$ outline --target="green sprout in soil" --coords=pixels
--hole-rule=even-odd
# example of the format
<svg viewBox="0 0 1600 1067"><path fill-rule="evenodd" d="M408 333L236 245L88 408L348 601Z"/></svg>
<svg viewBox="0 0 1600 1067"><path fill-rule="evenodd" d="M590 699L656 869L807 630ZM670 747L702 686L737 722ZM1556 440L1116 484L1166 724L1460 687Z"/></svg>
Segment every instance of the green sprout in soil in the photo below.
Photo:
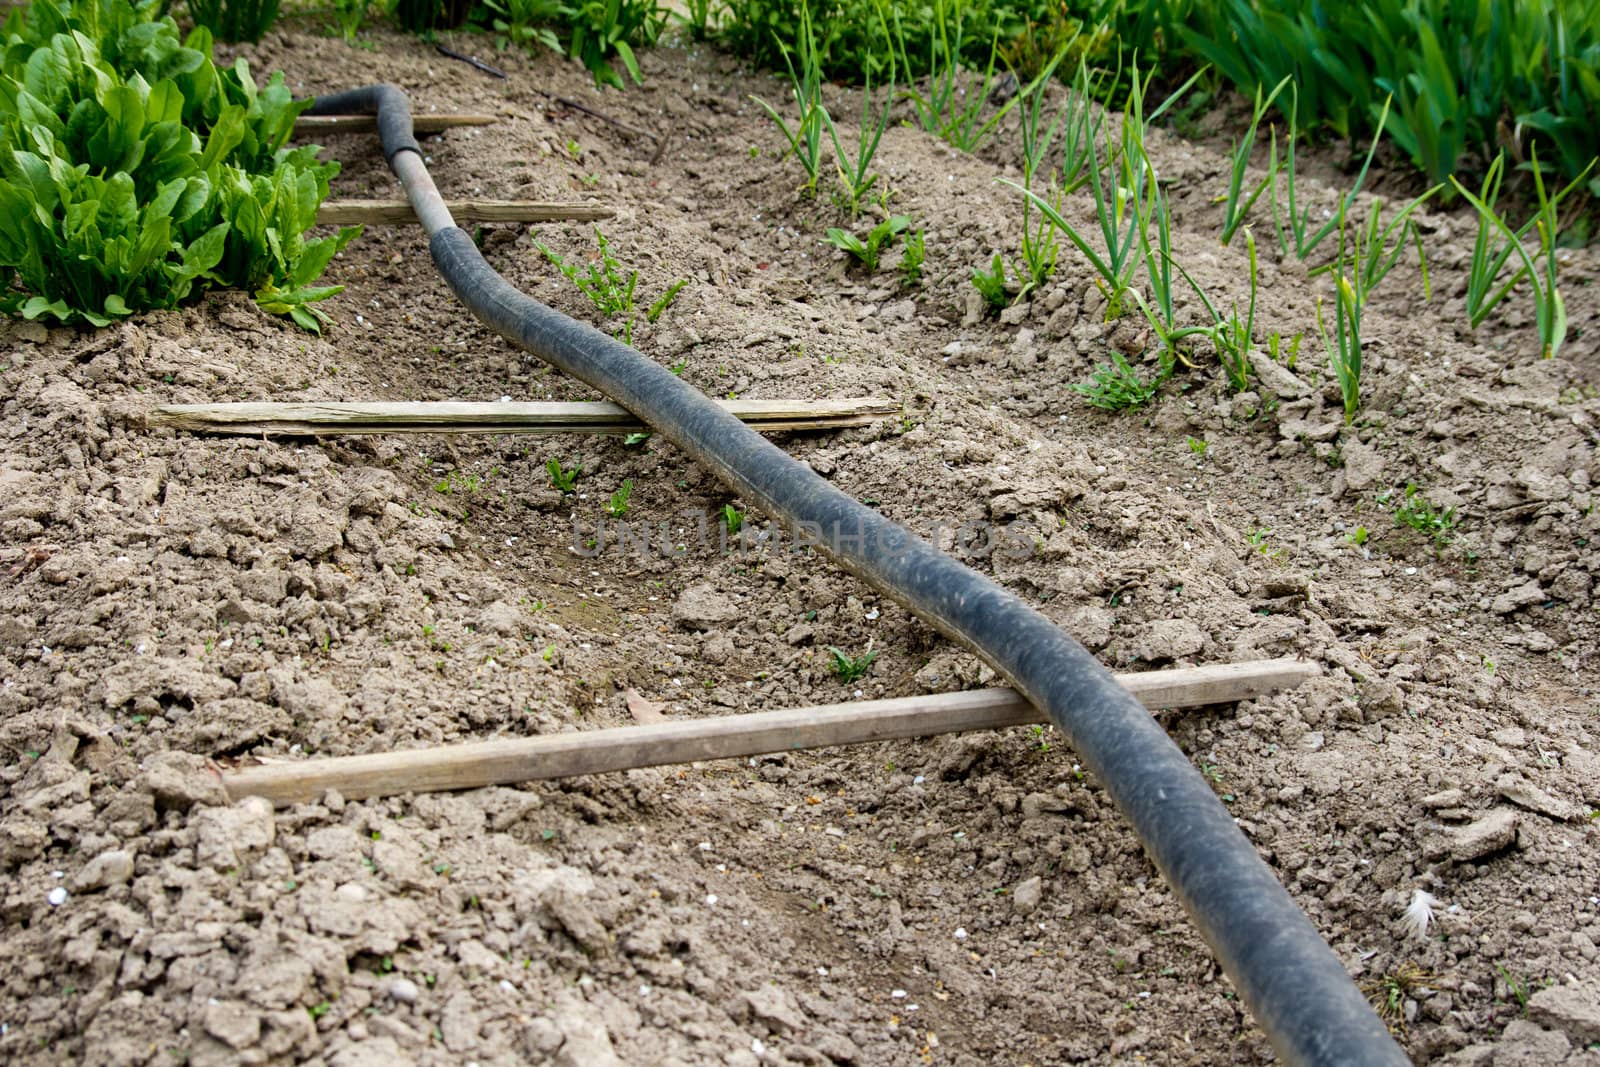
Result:
<svg viewBox="0 0 1600 1067"><path fill-rule="evenodd" d="M920 283L925 252L925 230L918 229L907 236L899 268L904 283L910 287Z"/></svg>
<svg viewBox="0 0 1600 1067"><path fill-rule="evenodd" d="M746 518L746 513L730 504L724 504L721 510L719 517L722 524L730 536L738 534L744 525Z"/></svg>
<svg viewBox="0 0 1600 1067"><path fill-rule="evenodd" d="M626 513L629 507L630 499L634 484L631 479L627 479L622 484L611 496L605 506L606 512L614 518L622 518Z"/></svg>
<svg viewBox="0 0 1600 1067"><path fill-rule="evenodd" d="M638 270L627 271L612 253L610 243L599 228L595 226L594 231L598 248L598 257L581 268L578 264L567 262L542 242L534 241L535 245L551 264L588 297L604 318L621 320L620 339L631 345L636 308L635 298L639 277ZM687 283L687 279L678 279L647 309L646 320L654 324L675 299Z"/></svg>
<svg viewBox="0 0 1600 1067"><path fill-rule="evenodd" d="M1121 411L1143 406L1155 397L1166 375L1160 372L1148 383L1139 375L1120 352L1113 351L1111 364L1100 366L1094 371L1090 382L1073 384L1072 388L1084 396L1091 406L1108 411Z"/></svg>
<svg viewBox="0 0 1600 1067"><path fill-rule="evenodd" d="M868 649L859 657L851 657L837 647L829 646L832 669L841 683L849 684L864 676L878 656L877 651L871 649L869 641Z"/></svg>
<svg viewBox="0 0 1600 1067"><path fill-rule="evenodd" d="M837 227L830 227L827 231L826 242L850 254L870 273L876 270L880 253L892 244L895 237L910 227L911 220L908 216L895 215L881 221L869 231L864 239Z"/></svg>
<svg viewBox="0 0 1600 1067"><path fill-rule="evenodd" d="M582 472L577 466L565 469L558 458L553 457L546 462L546 469L548 473L553 487L564 494L572 494L575 490L577 480Z"/></svg>
<svg viewBox="0 0 1600 1067"><path fill-rule="evenodd" d="M1445 548L1453 539L1453 532L1457 522L1455 508L1436 509L1423 495L1415 483L1407 484L1403 500L1395 511L1396 524L1409 527L1432 539L1437 548Z"/></svg>
<svg viewBox="0 0 1600 1067"><path fill-rule="evenodd" d="M971 279L974 287L983 298L991 311L1003 309L1011 302L1006 283L1006 271L1003 255L996 252L989 271L983 271L976 267L972 269Z"/></svg>

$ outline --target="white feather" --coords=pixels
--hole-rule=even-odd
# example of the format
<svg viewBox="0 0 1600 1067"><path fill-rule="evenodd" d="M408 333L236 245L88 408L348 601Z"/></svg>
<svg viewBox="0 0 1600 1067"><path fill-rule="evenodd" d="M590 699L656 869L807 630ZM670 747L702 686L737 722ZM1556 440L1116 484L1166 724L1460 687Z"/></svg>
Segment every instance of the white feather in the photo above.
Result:
<svg viewBox="0 0 1600 1067"><path fill-rule="evenodd" d="M1420 939L1426 939L1428 930L1433 920L1433 908L1440 902L1430 893L1421 889L1416 889L1404 914L1403 921L1409 932L1413 933Z"/></svg>

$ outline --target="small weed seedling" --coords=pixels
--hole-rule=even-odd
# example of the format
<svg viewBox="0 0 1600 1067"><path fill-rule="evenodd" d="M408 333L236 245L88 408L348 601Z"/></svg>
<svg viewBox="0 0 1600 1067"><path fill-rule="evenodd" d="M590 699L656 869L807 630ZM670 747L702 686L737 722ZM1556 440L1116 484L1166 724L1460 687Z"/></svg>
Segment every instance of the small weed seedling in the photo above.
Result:
<svg viewBox="0 0 1600 1067"><path fill-rule="evenodd" d="M922 276L922 269L925 253L925 230L919 229L907 235L899 268L903 282L909 286L918 285Z"/></svg>
<svg viewBox="0 0 1600 1067"><path fill-rule="evenodd" d="M1274 532L1269 528L1254 528L1248 532L1247 537L1249 543L1257 552L1271 560L1280 561L1287 555L1284 549L1273 547L1267 542Z"/></svg>
<svg viewBox="0 0 1600 1067"><path fill-rule="evenodd" d="M1508 993L1517 1003L1522 1014L1526 1016L1528 1009L1528 1001L1530 994L1529 983L1527 979L1518 979L1508 970L1504 966L1496 965L1495 970L1505 985Z"/></svg>
<svg viewBox="0 0 1600 1067"><path fill-rule="evenodd" d="M745 512L728 503L722 507L719 517L729 536L736 536L741 530L745 522L746 516Z"/></svg>
<svg viewBox="0 0 1600 1067"><path fill-rule="evenodd" d="M992 312L1005 308L1011 302L1006 283L1006 274L1003 256L997 252L994 257L990 270L986 272L976 267L972 269L971 279L974 287L984 299Z"/></svg>
<svg viewBox="0 0 1600 1067"><path fill-rule="evenodd" d="M1413 483L1407 485L1403 499L1395 513L1396 524L1407 526L1432 539L1437 548L1444 548L1451 542L1457 519L1454 508L1436 509L1422 494L1420 489Z"/></svg>
<svg viewBox="0 0 1600 1067"><path fill-rule="evenodd" d="M852 255L870 274L876 270L880 252L891 244L896 236L909 228L911 220L908 216L896 215L881 221L868 232L864 240L844 230L834 227L828 228L826 240L829 244Z"/></svg>
<svg viewBox="0 0 1600 1067"><path fill-rule="evenodd" d="M1405 1026L1404 1004L1406 1000L1424 989L1436 976L1424 971L1414 963L1406 962L1364 986L1363 991L1381 1019L1392 1028L1403 1031Z"/></svg>
<svg viewBox="0 0 1600 1067"><path fill-rule="evenodd" d="M572 494L575 490L577 481L581 473L580 469L575 466L569 469L563 467L558 457L553 457L546 462L546 469L551 481L552 486L563 494Z"/></svg>
<svg viewBox="0 0 1600 1067"><path fill-rule="evenodd" d="M628 510L634 484L631 479L627 479L621 485L610 497L605 507L608 514L617 519L624 517Z"/></svg>
<svg viewBox="0 0 1600 1067"><path fill-rule="evenodd" d="M631 341L631 319L634 308L634 294L638 279L638 271L633 271L624 276L620 262L611 254L609 243L599 228L595 227L594 231L599 250L598 261L589 263L584 271L576 264L569 264L541 241L534 242L539 251L570 281L589 298L600 313L607 318L625 318L625 340Z"/></svg>
<svg viewBox="0 0 1600 1067"><path fill-rule="evenodd" d="M688 278L676 280L647 310L646 319L651 323L657 322L661 316L675 301L680 292L688 284Z"/></svg>
<svg viewBox="0 0 1600 1067"><path fill-rule="evenodd" d="M1091 406L1108 411L1121 411L1143 406L1155 397L1165 376L1161 373L1148 382L1142 379L1121 353L1113 351L1111 364L1098 367L1093 373L1091 382L1074 384L1072 388L1084 396Z"/></svg>
<svg viewBox="0 0 1600 1067"><path fill-rule="evenodd" d="M1359 525L1345 535L1345 540L1352 545L1359 548L1365 546L1369 538L1370 534L1366 527Z"/></svg>
<svg viewBox="0 0 1600 1067"><path fill-rule="evenodd" d="M864 676L878 656L876 651L872 650L869 642L868 648L862 655L852 658L837 647L829 646L832 670L841 683L850 684Z"/></svg>
<svg viewBox="0 0 1600 1067"><path fill-rule="evenodd" d="M635 311L635 297L639 276L637 269L624 274L622 263L611 253L609 241L597 226L594 231L598 247L598 257L583 268L567 262L541 242L535 240L535 246L561 273L589 298L596 308L606 319L622 319L620 337L624 342L631 345ZM647 310L646 319L653 324L669 308L687 283L687 279L678 279Z"/></svg>

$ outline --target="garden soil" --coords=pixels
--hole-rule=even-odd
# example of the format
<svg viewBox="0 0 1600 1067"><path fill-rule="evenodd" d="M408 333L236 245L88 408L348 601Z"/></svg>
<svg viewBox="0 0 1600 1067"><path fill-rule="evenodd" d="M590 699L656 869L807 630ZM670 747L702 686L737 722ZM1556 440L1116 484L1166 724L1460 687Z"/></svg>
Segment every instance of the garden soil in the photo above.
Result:
<svg viewBox="0 0 1600 1067"><path fill-rule="evenodd" d="M228 400L596 399L475 323L434 273L418 228L371 228L335 261L321 338L228 294L96 332L6 323L0 374L0 941L0 1059L13 1064L995 1064L1269 1062L1271 1049L1106 795L1053 729L935 738L445 794L226 805L216 768L620 726L631 688L674 720L983 686L993 672L872 589L786 540L720 545L720 509L745 506L667 443L577 436L210 437L144 427L153 404ZM637 276L635 346L718 398L891 397L902 412L870 428L780 437L782 446L838 486L928 536L1039 607L1119 671L1298 656L1324 672L1295 692L1159 716L1419 1063L1600 1064L1600 750L1596 609L1600 299L1594 250L1565 255L1570 338L1556 360L1542 360L1526 294L1469 332L1462 300L1475 223L1454 207L1419 214L1431 289L1408 252L1368 309L1364 410L1348 427L1315 328L1329 282L1277 251L1265 198L1253 217L1261 253L1257 338L1284 340L1237 396L1201 348L1145 409L1100 413L1073 388L1118 351L1151 374L1150 337L1133 318L1112 321L1081 257L1065 249L1055 279L991 318L968 278L1019 239L1015 123L971 156L898 122L882 139L880 187L927 238L922 280L905 283L898 243L870 276L822 241L827 226L866 229L827 197L804 198L798 169L751 95L782 101L780 82L688 41L643 53L644 85L599 94L579 67L458 38L509 75L495 80L408 37L376 32L358 49L293 24L246 54L305 94L388 80L410 91L417 112L483 111L497 123L424 138L432 172L447 196L604 203L611 253ZM1154 136L1177 221L1173 252L1223 308L1247 300L1245 249L1218 242L1229 112ZM489 262L539 300L613 331L535 245L582 265L596 254L587 225L478 229ZM339 198L399 196L371 136L327 137ZM1318 154L1309 194L1324 208L1352 178L1336 145ZM630 480L625 549L603 506ZM857 681L838 680L831 650L874 660ZM1418 890L1434 899L1425 932L1402 921ZM551 487L550 459L581 472L571 496ZM688 283L654 323L642 311L680 277ZM1386 174L1373 187L1395 203L1411 179ZM839 115L859 115L857 97L830 87ZM1089 198L1075 194L1067 215L1088 225Z"/></svg>

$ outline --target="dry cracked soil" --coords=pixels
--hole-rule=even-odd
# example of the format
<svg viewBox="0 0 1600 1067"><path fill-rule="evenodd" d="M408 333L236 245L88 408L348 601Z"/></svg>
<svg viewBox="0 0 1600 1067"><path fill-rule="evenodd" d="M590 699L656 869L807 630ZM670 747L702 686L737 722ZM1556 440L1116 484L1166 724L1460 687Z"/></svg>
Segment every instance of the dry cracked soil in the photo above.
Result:
<svg viewBox="0 0 1600 1067"><path fill-rule="evenodd" d="M332 265L331 328L312 337L234 293L97 332L6 324L0 380L0 1058L11 1064L987 1064L1270 1062L1272 1052L1123 820L1053 729L945 737L442 794L225 804L217 767L621 726L631 688L677 719L975 687L994 680L986 666L823 558L770 543L724 551L714 516L737 500L667 443L575 436L219 437L147 428L153 404L237 400L597 398L489 333L453 301L415 227L371 228ZM1563 264L1572 335L1558 359L1543 361L1525 299L1468 332L1461 300L1474 222L1453 207L1421 213L1432 293L1407 258L1369 308L1365 410L1348 428L1315 331L1327 280L1275 252L1263 200L1260 333L1305 334L1294 364L1262 362L1252 391L1231 395L1207 356L1135 413L1099 413L1071 388L1118 349L1138 362L1150 339L1132 320L1110 321L1084 262L1066 250L1054 280L994 318L973 302L969 273L1017 241L1015 124L970 156L897 122L878 157L891 205L926 232L924 278L905 283L898 244L870 277L820 240L841 209L797 193L799 172L750 95L781 100L784 86L716 51L671 41L643 55L644 85L601 95L567 62L502 53L500 81L383 31L356 49L292 22L246 54L306 94L386 79L410 91L417 112L484 111L497 123L425 138L433 173L447 196L602 202L617 212L602 228L646 305L680 277L688 284L655 323L637 314L635 345L712 395L760 398L889 397L901 412L868 428L777 439L814 470L1018 592L1121 671L1295 655L1323 673L1291 693L1159 716L1419 1063L1600 1065L1600 892L1595 500L1600 320L1595 251L1575 248ZM1181 261L1225 301L1243 300L1243 250L1218 244L1226 115L1156 136ZM595 253L586 225L480 228L487 258L521 289L612 331L533 244L582 263ZM326 137L340 198L399 196L370 136ZM630 479L629 520L657 532L647 552L601 536L602 505ZM1327 206L1350 178L1333 146L1307 181ZM878 656L852 684L835 678L828 649ZM1419 889L1437 901L1425 933L1401 921ZM549 459L582 471L571 496L551 487ZM839 115L860 114L846 89L829 89Z"/></svg>

